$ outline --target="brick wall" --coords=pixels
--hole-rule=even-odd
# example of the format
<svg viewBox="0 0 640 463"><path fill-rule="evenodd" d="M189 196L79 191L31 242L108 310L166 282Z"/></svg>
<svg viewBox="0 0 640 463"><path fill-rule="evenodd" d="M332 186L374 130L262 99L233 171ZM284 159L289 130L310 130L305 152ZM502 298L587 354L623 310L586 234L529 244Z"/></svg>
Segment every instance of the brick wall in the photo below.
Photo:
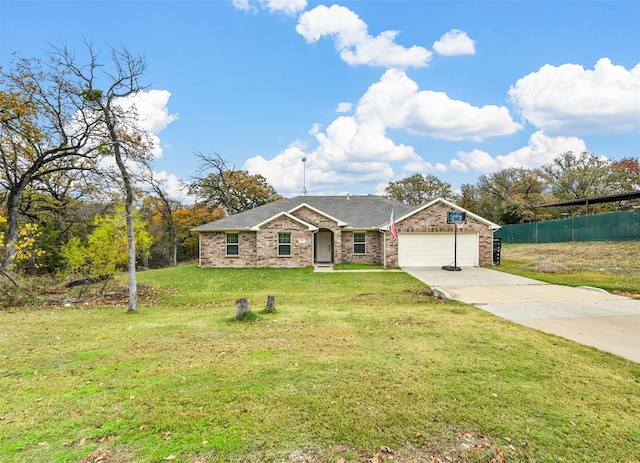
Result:
<svg viewBox="0 0 640 463"><path fill-rule="evenodd" d="M446 223L447 219L447 212L451 210L446 204L436 203L429 208L425 209L410 217L397 223L398 233L407 232L448 232L453 233L455 225ZM460 232L477 232L479 236L479 266L488 266L492 265L493 257L493 233L490 227L483 223L478 221L467 215L467 223L457 230ZM386 249L387 261L387 267L398 267L398 253L397 242L393 242L387 232Z"/></svg>
<svg viewBox="0 0 640 463"><path fill-rule="evenodd" d="M275 220L264 225L257 234L256 252L256 261L255 265L258 267L303 267L313 265L313 232L309 231L307 227L300 223L285 216L282 216ZM291 256L278 256L278 233L291 233Z"/></svg>
<svg viewBox="0 0 640 463"><path fill-rule="evenodd" d="M226 256L226 234L222 232L206 232L201 234L201 267L301 267L313 265L314 254L314 233L295 220L283 216L263 226L259 232L239 232L239 256ZM293 214L298 218L319 228L331 230L333 234L333 263L355 263L378 264L384 263L384 255L386 250L386 267L391 268L398 266L398 243L392 241L388 232L384 234L377 231L366 231L366 254L361 255L353 253L353 231L344 231L332 220L304 206ZM446 224L447 212L451 209L443 204L438 203L396 224L399 232L454 232L454 224ZM491 228L469 216L466 224L458 232L477 232L479 236L479 265L492 265L493 235ZM278 235L281 232L291 233L291 256L278 256Z"/></svg>
<svg viewBox="0 0 640 463"><path fill-rule="evenodd" d="M226 256L226 232L206 232L200 234L200 265L203 267L254 267L256 259L256 232L239 232L239 256Z"/></svg>
<svg viewBox="0 0 640 463"><path fill-rule="evenodd" d="M372 264L383 264L383 233L376 231L366 231L365 242L365 254L354 254L353 240L354 238L354 232L350 231L344 231L342 234L342 262L345 263Z"/></svg>
<svg viewBox="0 0 640 463"><path fill-rule="evenodd" d="M333 263L343 263L342 230L335 221L306 207L302 207L291 214L298 218L321 229L326 229L333 232Z"/></svg>

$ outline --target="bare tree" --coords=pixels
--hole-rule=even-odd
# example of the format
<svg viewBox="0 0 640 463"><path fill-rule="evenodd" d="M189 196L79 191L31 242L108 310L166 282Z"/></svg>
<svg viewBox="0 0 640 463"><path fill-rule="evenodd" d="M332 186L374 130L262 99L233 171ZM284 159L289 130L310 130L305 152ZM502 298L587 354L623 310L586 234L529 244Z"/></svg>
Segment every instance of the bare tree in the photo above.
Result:
<svg viewBox="0 0 640 463"><path fill-rule="evenodd" d="M270 185L265 177L261 175L252 175L245 171L236 170L234 166L230 166L219 154L208 155L199 152L195 154L200 159L200 170L199 175L193 177L194 182L189 185L189 193L195 195L200 203L212 207L221 207L227 216L233 214L282 199L275 189Z"/></svg>
<svg viewBox="0 0 640 463"><path fill-rule="evenodd" d="M114 159L125 194L125 212L127 227L128 256L129 294L128 312L137 311L136 257L133 211L134 191L134 171L136 164L145 163L151 159L151 145L145 132L138 127L136 113L129 108L125 110L121 105L122 99L147 89L140 81L146 72L147 65L144 57L130 53L127 49L111 49L109 67L101 63L98 55L88 44L89 64L80 64L73 53L66 48L55 48L55 57L60 68L72 74L78 80L80 93L87 105L98 117L98 129L95 133L99 152L103 155Z"/></svg>
<svg viewBox="0 0 640 463"><path fill-rule="evenodd" d="M158 201L153 201L157 204L156 208L167 228L170 243L172 247L171 254L171 259L170 266L177 266L177 258L179 241L177 229L173 214L175 203L170 200L163 189L161 182L155 177L153 171L147 168L147 172L143 179L145 183L149 184L153 192L157 197Z"/></svg>

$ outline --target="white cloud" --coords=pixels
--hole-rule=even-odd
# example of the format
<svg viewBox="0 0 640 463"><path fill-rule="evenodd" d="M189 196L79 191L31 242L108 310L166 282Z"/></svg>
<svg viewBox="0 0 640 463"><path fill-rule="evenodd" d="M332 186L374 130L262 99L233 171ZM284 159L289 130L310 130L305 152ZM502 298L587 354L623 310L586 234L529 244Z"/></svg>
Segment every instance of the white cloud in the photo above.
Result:
<svg viewBox="0 0 640 463"><path fill-rule="evenodd" d="M261 156L257 156L247 159L241 169L246 170L252 175L259 174L263 175L276 190L280 192L294 192L301 193L303 185L303 164L302 159L307 157L306 153L299 147L298 143L292 143L289 147L270 160L265 159Z"/></svg>
<svg viewBox="0 0 640 463"><path fill-rule="evenodd" d="M451 160L451 167L456 170L466 171L470 169L484 173L489 173L508 168L536 168L550 163L559 155L570 150L577 153L586 151L586 146L583 140L575 137L548 137L541 130L531 135L527 146L505 155L492 156L487 152L477 149L470 152L457 152L458 159Z"/></svg>
<svg viewBox="0 0 640 463"><path fill-rule="evenodd" d="M371 86L358 102L353 115L340 115L324 129L316 123L309 132L317 140L317 148L307 152L303 146L292 145L271 160L258 156L247 160L244 168L253 173L262 173L280 194L298 194L302 189L302 157L307 156L307 190L315 194L330 191L340 185L369 182L389 182L396 173L412 174L416 172L444 172L449 168L443 163L434 163L416 153L413 147L396 142L387 135L387 128L393 128L448 139L465 139L481 140L490 136L510 134L519 129L520 125L512 121L506 108L493 106L476 107L460 101L450 99L443 93L420 91L416 82L408 78L404 72L396 70L387 70L379 81ZM468 169L463 156L451 164L451 169L462 170Z"/></svg>
<svg viewBox="0 0 640 463"><path fill-rule="evenodd" d="M169 113L167 106L171 93L166 90L151 90L146 92L142 92L123 98L117 99L117 104L126 109L131 108L135 106L138 116L138 121L141 129L153 133L157 133L166 128L169 124L177 119L177 115Z"/></svg>
<svg viewBox="0 0 640 463"><path fill-rule="evenodd" d="M450 162L450 168L453 170L463 172L468 172L469 170L468 166L462 162L456 159L452 159Z"/></svg>
<svg viewBox="0 0 640 463"><path fill-rule="evenodd" d="M235 8L242 11L255 13L260 9L266 9L272 12L278 12L283 13L289 16L294 16L305 9L307 5L307 0L231 0Z"/></svg>
<svg viewBox="0 0 640 463"><path fill-rule="evenodd" d="M153 176L155 180L159 183L162 189L169 198L179 201L184 204L193 204L196 199L192 196L188 195L183 183L180 179L173 174L170 174L163 170L159 172L154 171ZM142 185L143 189L144 185Z"/></svg>
<svg viewBox="0 0 640 463"><path fill-rule="evenodd" d="M345 186L366 182L386 182L394 176L392 162L421 162L422 160L411 147L396 144L386 136L384 126L380 124L362 123L354 116L340 116L329 125L323 133L317 125L313 132L318 143L317 148L309 153L305 152L297 146L292 145L270 160L257 156L246 161L243 168L252 173L261 173L278 192L287 196L300 194L303 187L303 169L302 158L306 156L306 187L310 194L335 194L340 191L344 191Z"/></svg>
<svg viewBox="0 0 640 463"><path fill-rule="evenodd" d="M433 50L438 54L447 56L464 55L475 55L475 42L469 38L466 32L457 29L453 29L446 33L437 41L433 45Z"/></svg>
<svg viewBox="0 0 640 463"><path fill-rule="evenodd" d="M397 129L404 129L413 133L451 140L459 140L468 139L480 141L493 136L509 135L521 129L521 125L513 121L506 107L491 105L476 107L462 101L449 98L445 93L424 90L420 91L417 84L402 71L392 69L385 72L380 81L372 85L361 99L357 111L361 118L371 119L378 118L384 122L386 126Z"/></svg>
<svg viewBox="0 0 640 463"><path fill-rule="evenodd" d="M164 90L151 90L146 92L140 92L127 97L118 99L116 102L119 106L128 111L135 111L137 115L137 122L140 129L147 132L152 143L152 151L154 159L162 157L162 149L158 133L165 129L167 126L178 118L176 114L170 114L168 110L167 105L171 95L170 91Z"/></svg>
<svg viewBox="0 0 640 463"><path fill-rule="evenodd" d="M233 6L237 9L242 11L249 12L255 11L255 9L252 5L250 1L251 0L232 0Z"/></svg>
<svg viewBox="0 0 640 463"><path fill-rule="evenodd" d="M626 70L623 66L615 65L607 58L602 58L596 64L593 70L585 70L582 66L574 64L566 64L559 66L545 65L537 71L520 79L508 90L511 100L529 122L549 133L608 133L636 131L640 129L640 63L630 70Z"/></svg>
<svg viewBox="0 0 640 463"><path fill-rule="evenodd" d="M353 105L354 104L346 102L342 102L338 104L338 106L335 112L342 113L347 113L352 111Z"/></svg>
<svg viewBox="0 0 640 463"><path fill-rule="evenodd" d="M350 65L363 65L390 67L422 67L427 65L433 53L423 47L415 46L407 48L395 43L397 31L385 31L375 37L369 36L367 24L354 12L344 6L336 5L329 7L321 5L302 14L296 27L296 31L305 38L307 42L314 43L326 36L332 36L342 59Z"/></svg>
<svg viewBox="0 0 640 463"><path fill-rule="evenodd" d="M284 13L290 16L294 16L298 13L306 8L307 4L307 0L267 0L267 8L271 11L276 11Z"/></svg>

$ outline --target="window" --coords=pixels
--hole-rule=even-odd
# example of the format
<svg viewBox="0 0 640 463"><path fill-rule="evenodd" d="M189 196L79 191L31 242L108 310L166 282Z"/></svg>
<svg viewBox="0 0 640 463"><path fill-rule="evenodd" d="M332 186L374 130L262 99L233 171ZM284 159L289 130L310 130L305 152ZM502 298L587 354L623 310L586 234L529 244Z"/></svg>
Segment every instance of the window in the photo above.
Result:
<svg viewBox="0 0 640 463"><path fill-rule="evenodd" d="M226 233L226 256L239 256L239 233Z"/></svg>
<svg viewBox="0 0 640 463"><path fill-rule="evenodd" d="M278 233L278 256L291 256L291 233Z"/></svg>
<svg viewBox="0 0 640 463"><path fill-rule="evenodd" d="M354 254L366 254L366 232L354 232L354 246L353 250Z"/></svg>

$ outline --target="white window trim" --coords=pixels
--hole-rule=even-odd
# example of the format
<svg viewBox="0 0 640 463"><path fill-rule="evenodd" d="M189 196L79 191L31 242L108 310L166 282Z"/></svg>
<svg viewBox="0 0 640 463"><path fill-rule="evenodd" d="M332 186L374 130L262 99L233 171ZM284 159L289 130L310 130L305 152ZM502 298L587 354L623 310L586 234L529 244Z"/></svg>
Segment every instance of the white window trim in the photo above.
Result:
<svg viewBox="0 0 640 463"><path fill-rule="evenodd" d="M367 247L367 233L363 231L356 231L358 232L353 232L353 254L356 255L366 255ZM355 236L356 234L360 234L364 235L364 241L362 242L356 242L355 240ZM356 252L356 244L364 245L364 252Z"/></svg>
<svg viewBox="0 0 640 463"><path fill-rule="evenodd" d="M292 244L292 234L289 232L279 232L278 235L278 246L277 251L278 257L291 257L293 253ZM289 254L281 254L280 249L281 246L286 246L288 245L289 247ZM280 236L282 235L287 235L289 238L289 243L280 243Z"/></svg>
<svg viewBox="0 0 640 463"><path fill-rule="evenodd" d="M239 232L226 232L225 235L225 256L228 257L239 257L240 253L240 244L239 240L240 234ZM236 246L238 251L237 254L228 254L229 246ZM237 237L237 242L235 243L229 243L228 240L229 235L236 235Z"/></svg>

